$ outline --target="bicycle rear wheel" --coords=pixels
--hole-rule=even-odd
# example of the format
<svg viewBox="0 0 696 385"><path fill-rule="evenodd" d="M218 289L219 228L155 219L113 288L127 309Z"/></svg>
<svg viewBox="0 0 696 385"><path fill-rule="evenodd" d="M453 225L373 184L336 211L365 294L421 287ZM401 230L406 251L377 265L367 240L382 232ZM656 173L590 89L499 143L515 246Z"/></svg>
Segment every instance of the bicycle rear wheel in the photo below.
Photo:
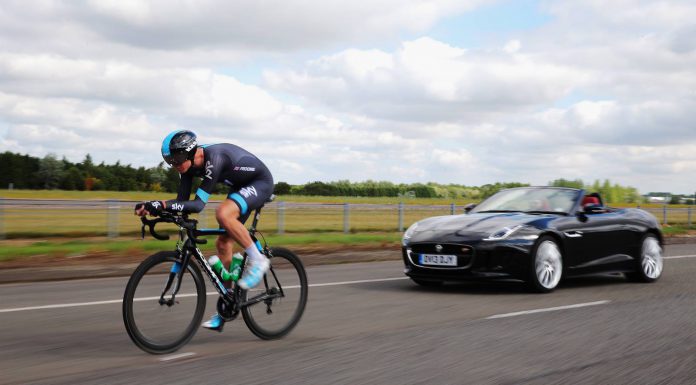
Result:
<svg viewBox="0 0 696 385"><path fill-rule="evenodd" d="M135 344L144 351L154 354L163 354L177 350L191 339L200 325L206 305L206 287L200 270L192 260L184 270L180 288L173 304L160 304L160 297L165 289L171 272L177 262L177 252L158 252L142 262L132 275L125 290L123 304L123 319L128 334ZM171 289L165 293L165 300L171 298ZM173 280L172 287L177 283Z"/></svg>
<svg viewBox="0 0 696 385"><path fill-rule="evenodd" d="M242 312L245 323L252 333L258 337L267 340L280 338L286 335L296 326L303 314L307 302L308 288L306 273L300 259L289 250L282 248L272 248L271 268L264 278L263 282L257 287L246 292L246 301L264 293L269 294L283 293L280 297L263 301L243 308Z"/></svg>

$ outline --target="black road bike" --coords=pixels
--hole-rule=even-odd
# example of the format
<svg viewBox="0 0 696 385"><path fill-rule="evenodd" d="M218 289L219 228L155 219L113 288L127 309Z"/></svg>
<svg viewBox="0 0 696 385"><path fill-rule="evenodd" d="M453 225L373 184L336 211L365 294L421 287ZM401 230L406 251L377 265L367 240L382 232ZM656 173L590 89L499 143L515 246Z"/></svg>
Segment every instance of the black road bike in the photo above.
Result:
<svg viewBox="0 0 696 385"><path fill-rule="evenodd" d="M208 241L198 237L225 234L225 229L197 229L197 220L188 218L188 214L175 214L164 212L156 219L141 218L143 238L146 226L154 239L167 240L170 236L157 233L154 227L159 223L172 223L178 226L180 239L175 250L158 252L144 260L133 273L126 287L123 302L123 320L129 336L137 346L148 353L161 354L173 352L191 340L200 326L206 306L206 286L201 270L205 272L216 291L209 294L218 294L217 313L227 321L235 320L240 311L249 330L259 338L267 340L280 338L286 335L297 325L305 309L308 292L306 272L300 259L291 250L270 247L257 229L261 208L254 212L254 219L249 231L252 239L270 261L270 269L256 288L244 291L235 284L231 289L227 289L197 246ZM257 239L257 235L261 236L264 245ZM243 270L247 259L245 254Z"/></svg>

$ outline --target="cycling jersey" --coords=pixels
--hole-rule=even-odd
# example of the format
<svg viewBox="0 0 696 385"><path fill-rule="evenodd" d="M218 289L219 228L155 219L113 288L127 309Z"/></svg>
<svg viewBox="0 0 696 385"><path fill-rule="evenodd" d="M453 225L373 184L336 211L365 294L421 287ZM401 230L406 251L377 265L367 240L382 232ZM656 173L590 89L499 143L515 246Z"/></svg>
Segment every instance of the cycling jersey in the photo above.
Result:
<svg viewBox="0 0 696 385"><path fill-rule="evenodd" d="M166 201L166 210L173 212L200 212L204 207L217 183L223 183L231 187L227 198L234 201L240 207L240 220L244 222L251 211L263 205L271 195L274 187L272 175L264 163L251 153L238 146L231 144L202 145L204 153L204 163L202 168L191 167L186 173L182 174L177 199ZM201 186L196 190L195 200L190 200L190 196L194 177L202 178Z"/></svg>

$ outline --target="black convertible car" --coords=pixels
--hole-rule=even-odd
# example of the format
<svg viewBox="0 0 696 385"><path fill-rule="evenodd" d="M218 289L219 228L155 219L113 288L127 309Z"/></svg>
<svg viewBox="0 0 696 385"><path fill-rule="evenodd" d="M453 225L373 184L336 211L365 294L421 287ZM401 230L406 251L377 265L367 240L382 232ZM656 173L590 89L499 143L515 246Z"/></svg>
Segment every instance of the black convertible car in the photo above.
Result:
<svg viewBox="0 0 696 385"><path fill-rule="evenodd" d="M663 239L658 222L651 214L639 209L605 207L598 193L587 194L581 189L549 187L530 187L503 190L477 205L466 206L467 214L433 217L418 221L408 228L403 237L402 246L405 274L418 284L428 286L439 285L446 281L458 281L482 278L508 278L525 280L533 291L548 292L556 288L562 277L603 272L620 272L635 281L652 282L659 278L663 269L662 249Z"/></svg>

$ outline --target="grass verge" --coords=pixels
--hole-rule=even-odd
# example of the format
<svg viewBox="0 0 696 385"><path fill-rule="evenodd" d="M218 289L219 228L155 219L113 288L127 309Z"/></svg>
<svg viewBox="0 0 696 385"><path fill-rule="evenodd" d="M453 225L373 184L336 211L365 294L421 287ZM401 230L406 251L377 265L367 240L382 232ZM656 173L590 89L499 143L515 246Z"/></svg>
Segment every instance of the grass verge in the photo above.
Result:
<svg viewBox="0 0 696 385"><path fill-rule="evenodd" d="M174 249L177 239L173 237L168 241L161 241L149 239L125 239L111 240L107 238L96 238L73 240L65 240L54 238L43 240L10 240L0 242L0 262L4 262L28 258L36 259L56 257L79 258L93 255L97 256L102 255L140 256L157 251ZM397 246L401 238L401 233L371 233L349 234L323 233L311 234L269 235L265 237L269 244L275 246L284 246L300 249L339 249L349 247L354 248L377 248L385 246ZM201 246L201 250L207 255L212 254L215 249L215 237L208 237L209 242Z"/></svg>

